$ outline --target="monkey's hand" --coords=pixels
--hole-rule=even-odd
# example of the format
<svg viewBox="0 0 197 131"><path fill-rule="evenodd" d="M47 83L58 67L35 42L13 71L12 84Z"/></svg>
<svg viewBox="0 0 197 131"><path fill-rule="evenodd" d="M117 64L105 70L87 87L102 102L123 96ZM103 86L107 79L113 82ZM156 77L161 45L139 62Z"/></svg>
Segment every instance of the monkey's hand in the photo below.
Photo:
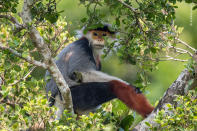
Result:
<svg viewBox="0 0 197 131"><path fill-rule="evenodd" d="M83 81L82 73L77 71L73 71L75 72L71 73L71 75L69 75L69 78L77 82L78 83L82 83Z"/></svg>

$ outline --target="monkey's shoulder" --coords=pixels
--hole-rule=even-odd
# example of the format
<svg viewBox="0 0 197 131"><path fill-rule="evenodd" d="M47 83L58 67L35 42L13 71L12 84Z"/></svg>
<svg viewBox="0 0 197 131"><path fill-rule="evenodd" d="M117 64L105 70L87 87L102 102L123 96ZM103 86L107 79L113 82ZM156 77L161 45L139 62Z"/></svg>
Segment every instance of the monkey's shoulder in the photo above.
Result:
<svg viewBox="0 0 197 131"><path fill-rule="evenodd" d="M76 53L74 54L78 53L76 54L80 55L84 54L83 55L85 54L88 55L92 55L92 50L90 44L89 46L89 42L86 38L82 38L78 40L77 40L72 43L68 44L57 56L57 58L59 58L63 57L69 53L69 54Z"/></svg>
<svg viewBox="0 0 197 131"><path fill-rule="evenodd" d="M73 71L86 71L90 69L97 69L93 54L92 49L89 44L88 40L85 37L84 39L80 39L66 46L60 53L56 58L56 63L61 72L66 72L70 75Z"/></svg>

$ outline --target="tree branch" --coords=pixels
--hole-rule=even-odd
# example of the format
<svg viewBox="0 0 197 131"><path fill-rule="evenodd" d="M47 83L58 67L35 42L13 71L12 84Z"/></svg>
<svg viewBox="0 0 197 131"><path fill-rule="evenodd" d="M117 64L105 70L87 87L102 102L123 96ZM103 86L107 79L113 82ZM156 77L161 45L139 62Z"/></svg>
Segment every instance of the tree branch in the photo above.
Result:
<svg viewBox="0 0 197 131"><path fill-rule="evenodd" d="M3 84L3 80L1 76L0 77L0 89L1 91L1 87Z"/></svg>
<svg viewBox="0 0 197 131"><path fill-rule="evenodd" d="M12 22L15 26L17 30L21 30L22 29L26 27L24 25L19 23L16 19L17 18L12 17L14 16L8 15L0 15L0 18L3 18L7 19Z"/></svg>
<svg viewBox="0 0 197 131"><path fill-rule="evenodd" d="M164 95L157 106L151 114L145 119L136 126L133 130L134 131L135 131L149 130L149 128L146 124L146 122L150 123L153 127L157 127L159 126L154 120L155 117L161 109L164 109L165 111L165 113L167 113L169 112L167 108L166 109L166 104L170 103L170 104L174 105L178 104L174 101L176 97L176 95L185 95L187 94L189 89L187 87L189 81L194 79L191 74L190 74L188 70L184 69L186 70L182 71L178 78L172 84L167 90L164 94Z"/></svg>
<svg viewBox="0 0 197 131"><path fill-rule="evenodd" d="M170 60L183 62L187 62L189 60L179 59L175 58L171 56L167 56L169 55L165 56L167 59L166 58L167 61Z"/></svg>
<svg viewBox="0 0 197 131"><path fill-rule="evenodd" d="M27 79L27 78L33 71L36 67L37 66L33 66L27 74L22 78L9 85L10 86L12 86L20 82L21 81L23 81Z"/></svg>
<svg viewBox="0 0 197 131"><path fill-rule="evenodd" d="M177 38L175 38L178 42L184 45L188 48L195 52L196 50L196 49L190 46L190 45L183 41Z"/></svg>
<svg viewBox="0 0 197 131"><path fill-rule="evenodd" d="M194 55L192 53L187 50L180 48L175 47L170 45L169 48L171 48L175 50L175 52L183 54L183 53L187 53L188 55L192 57Z"/></svg>
<svg viewBox="0 0 197 131"><path fill-rule="evenodd" d="M28 56L27 57L23 57L21 53L19 53L15 50L8 47L3 46L3 45L0 41L0 49L3 50L7 50L18 57L19 57L24 60L36 66L43 67L45 70L47 66L45 66L47 65L43 63L35 60Z"/></svg>
<svg viewBox="0 0 197 131"><path fill-rule="evenodd" d="M73 113L73 107L71 94L70 89L63 77L57 66L55 62L52 58L51 52L47 45L44 41L40 34L37 30L34 25L31 25L29 29L29 34L30 38L35 45L38 49L42 55L44 59L44 62L47 66L47 68L50 73L54 79L56 83L57 84L62 96L63 100L63 104L65 107L67 109ZM22 10L21 16L25 25L29 23L31 23L31 15L30 8L32 4L33 1L31 0L24 0L23 11Z"/></svg>
<svg viewBox="0 0 197 131"><path fill-rule="evenodd" d="M137 13L135 8L134 8L121 0L117 0L125 6L125 7L129 8L132 12Z"/></svg>

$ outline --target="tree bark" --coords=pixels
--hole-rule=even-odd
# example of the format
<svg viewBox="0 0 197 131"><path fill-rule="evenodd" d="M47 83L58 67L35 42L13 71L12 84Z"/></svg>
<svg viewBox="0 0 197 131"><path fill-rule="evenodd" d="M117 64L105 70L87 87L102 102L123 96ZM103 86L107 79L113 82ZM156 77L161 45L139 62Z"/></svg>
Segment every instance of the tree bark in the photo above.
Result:
<svg viewBox="0 0 197 131"><path fill-rule="evenodd" d="M44 41L40 34L32 23L32 25L30 25L32 21L31 19L31 15L30 8L32 5L33 1L31 0L24 0L23 10L20 15L21 15L22 19L23 19L24 25L28 26L29 34L30 38L37 48L42 55L44 59L44 64L46 64L48 70L54 79L61 93L63 99L63 103L62 103L65 107L68 110L73 113L73 106L71 94L70 89L63 77L56 64L53 58L52 57L51 52L47 45Z"/></svg>
<svg viewBox="0 0 197 131"><path fill-rule="evenodd" d="M16 56L28 62L29 63L34 65L37 66L41 67L45 69L47 68L45 64L39 61L37 61L33 59L29 56L25 57L23 57L21 53L19 53L15 50L5 46L3 46L3 45L0 41L0 49L3 50L7 50Z"/></svg>
<svg viewBox="0 0 197 131"><path fill-rule="evenodd" d="M1 87L3 83L3 80L0 75L0 89L1 91Z"/></svg>
<svg viewBox="0 0 197 131"><path fill-rule="evenodd" d="M149 129L149 128L146 124L146 122L150 123L153 127L158 127L159 125L154 120L155 117L161 109L164 109L165 111L165 113L171 113L169 112L167 107L166 104L171 104L175 106L178 104L174 101L176 97L176 95L185 95L187 94L190 87L188 84L189 81L193 81L195 80L191 73L186 69L185 70L181 72L181 73L178 77L167 90L164 94L164 95L157 106L151 114L145 119L136 126L133 130L134 131L148 131Z"/></svg>

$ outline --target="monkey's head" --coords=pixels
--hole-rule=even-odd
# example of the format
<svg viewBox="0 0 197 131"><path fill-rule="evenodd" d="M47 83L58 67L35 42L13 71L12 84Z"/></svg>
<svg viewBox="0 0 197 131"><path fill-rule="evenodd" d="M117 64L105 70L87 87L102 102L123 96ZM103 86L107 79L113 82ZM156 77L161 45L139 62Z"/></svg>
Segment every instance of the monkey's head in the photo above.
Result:
<svg viewBox="0 0 197 131"><path fill-rule="evenodd" d="M100 49L102 49L103 48L105 43L105 39L104 39L105 37L112 38L114 36L115 32L111 31L110 32L109 25L105 24L107 25L105 25L102 27L97 27L99 28L89 30L85 36L90 42L91 46L93 46L93 48Z"/></svg>

